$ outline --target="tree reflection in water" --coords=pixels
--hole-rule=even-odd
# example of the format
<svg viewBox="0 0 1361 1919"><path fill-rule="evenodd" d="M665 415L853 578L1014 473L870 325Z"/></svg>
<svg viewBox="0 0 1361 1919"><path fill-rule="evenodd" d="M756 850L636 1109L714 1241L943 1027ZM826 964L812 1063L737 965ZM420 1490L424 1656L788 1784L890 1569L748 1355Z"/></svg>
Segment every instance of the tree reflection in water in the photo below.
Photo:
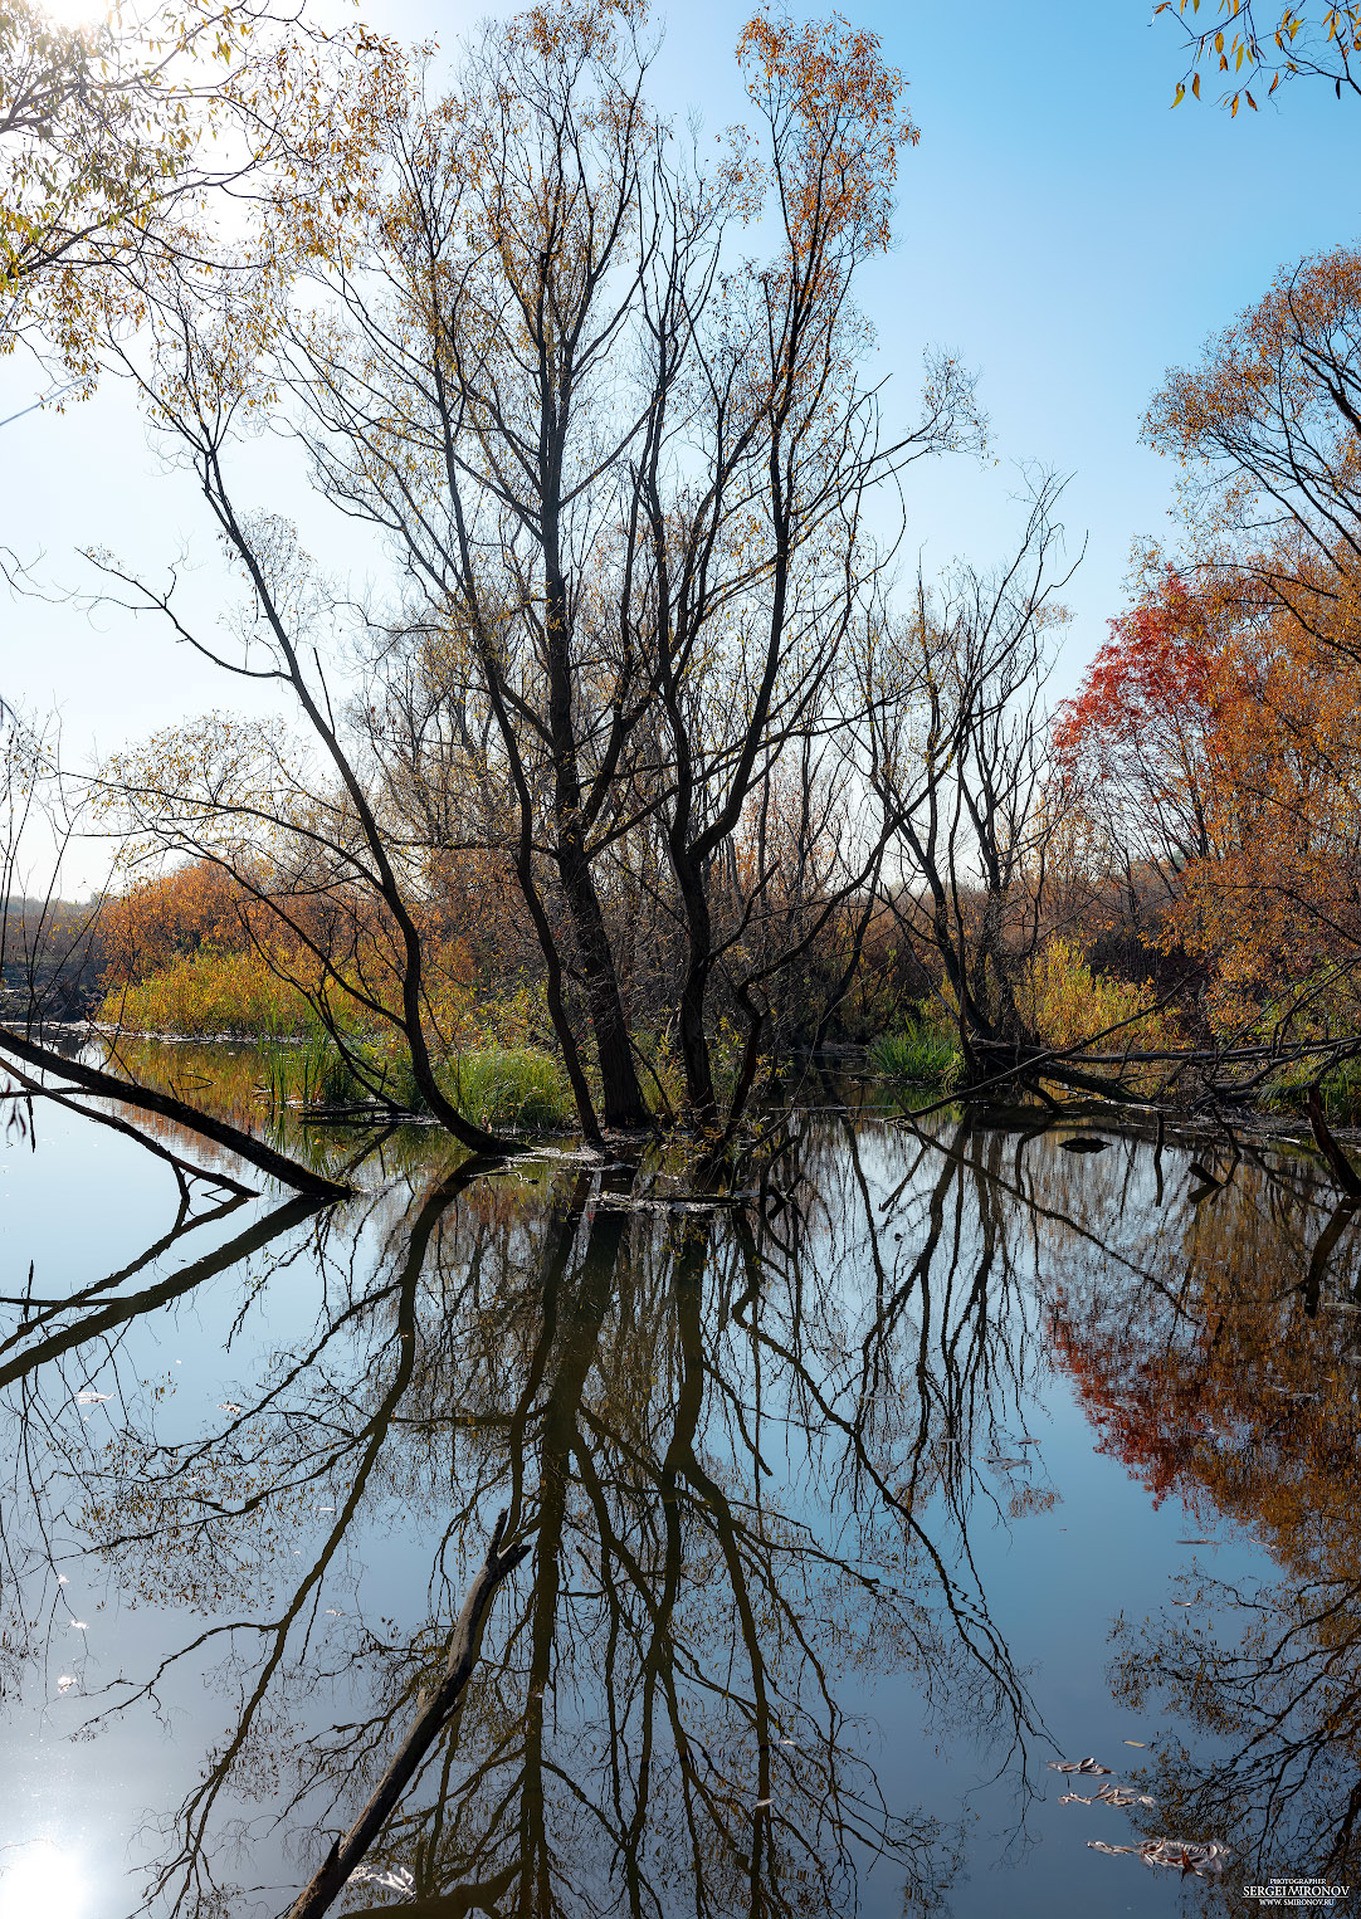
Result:
<svg viewBox="0 0 1361 1919"><path fill-rule="evenodd" d="M870 1863L921 1907L947 1891L963 1835L880 1789L866 1701L881 1678L908 1675L921 1712L899 1741L977 1738L1015 1778L1024 1817L1037 1716L979 1578L975 1535L1054 1499L1038 1464L1011 1473L1035 1382L1056 1351L1104 1439L1149 1486L1253 1528L1283 1574L1254 1592L1199 1582L1206 1609L1123 1634L1114 1675L1119 1692L1230 1739L1212 1765L1170 1734L1152 1753L1158 1829L1222 1838L1268 1865L1341 1871L1355 1862L1358 1660L1354 1261L1345 1221L1309 1268L1329 1219L1306 1173L1243 1158L1224 1186L1192 1203L1181 1158L1126 1141L1081 1163L1031 1134L964 1125L895 1129L808 1118L751 1192L706 1197L666 1167L598 1169L563 1157L494 1177L432 1176L399 1140L365 1171L371 1195L327 1212L206 1197L139 1260L67 1297L16 1296L0 1362L18 1467L3 1503L5 1689L17 1687L66 1627L57 1569L82 1549L101 1559L124 1602L161 1610L157 1653L88 1693L91 1737L159 1711L188 1744L179 1701L201 1683L205 1757L177 1808L157 1814L145 1910L198 1915L282 1912L371 1789L441 1675L453 1622L498 1514L528 1554L499 1593L466 1703L337 1906L343 1913L769 1915L851 1911ZM188 1435L147 1371L137 1332L213 1282L234 1292L227 1364L245 1368L214 1420ZM400 1587L408 1625L379 1616Z"/></svg>
<svg viewBox="0 0 1361 1919"><path fill-rule="evenodd" d="M1218 1577L1202 1554L1161 1617L1117 1627L1113 1680L1118 1696L1138 1711L1163 1708L1178 1721L1160 1742L1147 1783L1160 1801L1159 1829L1213 1834L1231 1843L1245 1878L1313 1875L1354 1884L1361 1878L1361 1359L1361 1253L1348 1201L1340 1206L1303 1161L1268 1163L1252 1155L1226 1168L1227 1183L1161 1218L1135 1208L1120 1238L1126 1262L1057 1263L1053 1329L1106 1449L1124 1461L1158 1501L1175 1494L1204 1529L1224 1519L1265 1546L1281 1577L1247 1583ZM1212 1734L1208 1759L1187 1748L1193 1732Z"/></svg>
<svg viewBox="0 0 1361 1919"><path fill-rule="evenodd" d="M230 1709L219 1741L163 1833L147 1905L203 1915L286 1904L239 1870L282 1820L301 1879L370 1785L440 1669L451 1620L498 1511L531 1552L500 1597L463 1716L391 1823L369 1868L410 1871L420 1912L800 1913L847 1909L866 1861L886 1853L914 1900L930 1899L950 1878L957 1835L883 1802L864 1726L842 1701L878 1671L918 1672L924 1713L1004 1732L1002 1755L1033 1726L1030 1704L968 1564L972 1476L1020 1387L1008 1272L986 1176L927 1151L887 1214L885 1178L849 1127L807 1133L763 1192L711 1203L667 1177L569 1166L517 1176L405 1186L311 1219L303 1201L256 1218L235 1238L138 1290L125 1272L23 1314L3 1359L11 1409L31 1437L5 1508L10 1586L52 1576L59 1541L92 1546L129 1600L207 1619L139 1673L124 1673L92 1697L91 1735L169 1700L179 1670L203 1675ZM322 1306L307 1337L276 1347L205 1432L173 1445L126 1337L138 1321L230 1271L239 1283L238 1343L280 1290L314 1287ZM399 1636L359 1607L365 1565L428 1541L426 1625ZM106 1393L104 1442L71 1413L79 1381ZM341 1909L382 1900L352 1881Z"/></svg>

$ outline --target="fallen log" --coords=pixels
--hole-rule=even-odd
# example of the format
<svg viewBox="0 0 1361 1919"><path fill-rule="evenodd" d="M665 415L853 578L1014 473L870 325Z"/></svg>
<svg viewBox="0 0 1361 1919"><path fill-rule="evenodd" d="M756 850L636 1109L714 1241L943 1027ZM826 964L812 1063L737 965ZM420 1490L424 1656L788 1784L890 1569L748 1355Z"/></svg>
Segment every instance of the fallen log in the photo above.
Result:
<svg viewBox="0 0 1361 1919"><path fill-rule="evenodd" d="M233 1124L204 1112L170 1094L139 1085L86 1062L72 1058L29 1037L0 1027L0 1057L18 1061L22 1065L57 1077L86 1093L112 1100L180 1126L229 1151L282 1184L314 1198L333 1200L347 1197L353 1188L317 1173Z"/></svg>

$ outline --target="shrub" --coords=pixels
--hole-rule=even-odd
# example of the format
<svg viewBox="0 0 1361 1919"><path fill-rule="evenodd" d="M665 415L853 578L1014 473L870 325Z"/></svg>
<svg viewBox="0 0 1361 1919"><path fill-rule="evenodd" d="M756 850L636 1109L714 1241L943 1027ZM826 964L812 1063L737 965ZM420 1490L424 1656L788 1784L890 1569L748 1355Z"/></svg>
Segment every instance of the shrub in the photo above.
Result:
<svg viewBox="0 0 1361 1919"><path fill-rule="evenodd" d="M268 969L256 952L230 952L206 949L175 961L163 971L125 986L116 984L106 995L99 1010L100 1020L130 1032L200 1037L220 1035L249 1038L304 1034L316 1024L305 997Z"/></svg>
<svg viewBox="0 0 1361 1919"><path fill-rule="evenodd" d="M1150 1011L1155 995L1151 982L1138 983L1094 972L1074 943L1054 936L1029 964L1017 999L1025 1023L1045 1044L1058 1048L1069 1047L1095 1034L1119 1027L1100 1050L1163 1050L1181 1045L1183 1036L1176 1013L1168 1010Z"/></svg>
<svg viewBox="0 0 1361 1919"><path fill-rule="evenodd" d="M1318 1086L1326 1117L1336 1124L1353 1125L1361 1121L1361 1058L1343 1060L1324 1074ZM1263 1096L1263 1105L1273 1110L1292 1113L1303 1111L1309 1088L1318 1069L1317 1064L1306 1060L1284 1067L1269 1084Z"/></svg>

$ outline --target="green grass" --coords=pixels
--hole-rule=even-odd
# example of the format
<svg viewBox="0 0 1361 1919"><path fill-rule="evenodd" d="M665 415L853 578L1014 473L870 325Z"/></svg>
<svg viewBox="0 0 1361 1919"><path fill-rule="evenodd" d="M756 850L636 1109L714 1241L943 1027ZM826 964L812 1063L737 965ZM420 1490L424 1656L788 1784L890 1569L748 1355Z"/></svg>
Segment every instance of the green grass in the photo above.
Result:
<svg viewBox="0 0 1361 1919"><path fill-rule="evenodd" d="M418 1113L427 1109L405 1049L372 1042L350 1041L347 1059L328 1034L314 1030L298 1044L271 1043L262 1048L262 1084L269 1106L276 1108L295 1100L314 1108L343 1108L387 1098L404 1111ZM573 1112L569 1088L558 1060L540 1048L486 1048L469 1050L436 1063L438 1084L463 1116L490 1130L555 1128L570 1122Z"/></svg>
<svg viewBox="0 0 1361 1919"><path fill-rule="evenodd" d="M963 1062L958 1043L952 1034L942 1028L923 1023L894 1034L880 1035L868 1048L869 1060L875 1071L883 1077L920 1085L932 1086L948 1092L956 1085Z"/></svg>
<svg viewBox="0 0 1361 1919"><path fill-rule="evenodd" d="M463 1116L492 1130L555 1128L571 1122L575 1115L565 1074L557 1058L539 1048L492 1048L466 1052L441 1067L439 1076Z"/></svg>
<svg viewBox="0 0 1361 1919"><path fill-rule="evenodd" d="M1361 1123L1361 1057L1342 1061L1325 1074L1320 1083L1320 1093L1326 1117L1335 1124L1349 1126ZM1262 1097L1262 1104L1270 1110L1290 1113L1303 1112L1309 1087L1318 1068L1306 1060L1285 1068L1269 1084Z"/></svg>

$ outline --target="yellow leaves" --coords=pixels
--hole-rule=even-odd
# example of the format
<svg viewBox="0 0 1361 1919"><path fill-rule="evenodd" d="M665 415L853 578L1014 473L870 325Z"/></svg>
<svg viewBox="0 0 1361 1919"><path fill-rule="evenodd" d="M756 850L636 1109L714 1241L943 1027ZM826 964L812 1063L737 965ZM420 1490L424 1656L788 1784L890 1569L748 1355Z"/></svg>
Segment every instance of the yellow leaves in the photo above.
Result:
<svg viewBox="0 0 1361 1919"><path fill-rule="evenodd" d="M1257 112L1259 98L1249 89L1263 80L1272 94L1281 79L1303 74L1331 80L1340 99L1344 86L1361 95L1361 77L1351 56L1361 54L1361 3L1324 7L1316 0L1304 7L1278 5L1278 0L1255 0L1259 15L1269 7L1273 19L1260 35L1254 22L1254 0L1219 0L1216 9L1222 23L1203 27L1192 18L1198 8L1188 9L1188 0L1180 0L1174 16L1180 19L1190 62L1174 103L1179 104L1188 85L1197 99L1200 92L1191 84L1202 63L1214 62L1214 70L1249 84L1228 89L1219 98L1233 118L1244 103ZM1170 0L1153 8L1154 17L1171 12Z"/></svg>
<svg viewBox="0 0 1361 1919"><path fill-rule="evenodd" d="M882 61L877 36L853 29L840 17L798 26L765 10L750 19L739 37L737 51L749 94L768 121L775 141L774 166L786 204L786 224L795 252L811 260L833 240L844 239L877 251L889 245L889 215L899 147L916 144L919 132L902 109L903 76Z"/></svg>

